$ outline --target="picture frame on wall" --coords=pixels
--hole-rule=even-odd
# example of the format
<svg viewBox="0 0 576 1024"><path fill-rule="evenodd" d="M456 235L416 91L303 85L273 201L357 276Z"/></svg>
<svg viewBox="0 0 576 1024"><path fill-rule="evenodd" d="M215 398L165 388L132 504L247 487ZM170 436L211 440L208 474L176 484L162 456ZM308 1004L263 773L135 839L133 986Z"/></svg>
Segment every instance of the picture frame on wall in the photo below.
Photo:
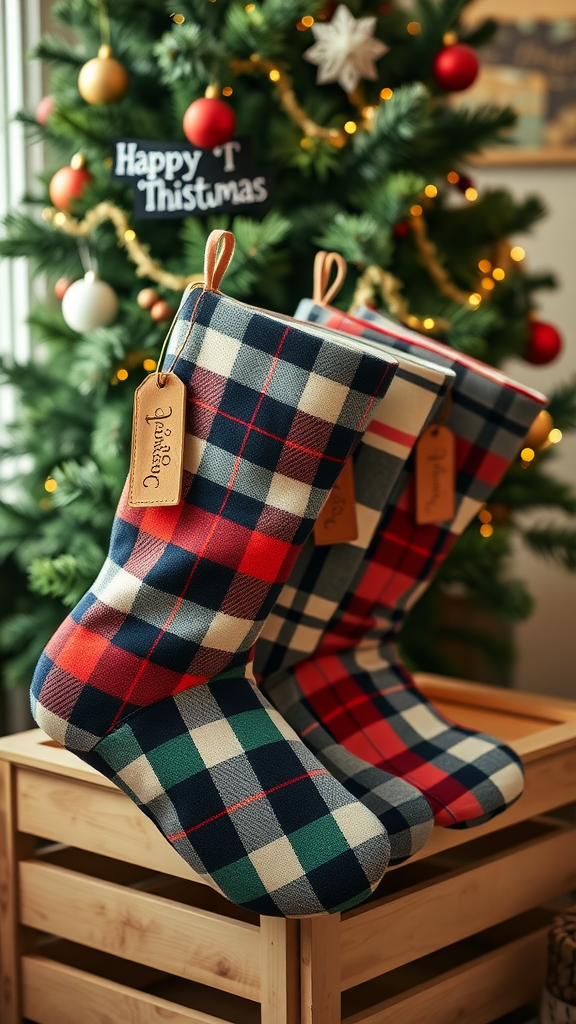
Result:
<svg viewBox="0 0 576 1024"><path fill-rule="evenodd" d="M553 164L576 163L576 0L476 0L466 11L466 22L471 26L487 18L495 18L499 27L494 40L480 51L481 71L475 83L455 100L458 104L474 106L486 103L511 106L519 117L507 143L487 150L473 162L486 165Z"/></svg>

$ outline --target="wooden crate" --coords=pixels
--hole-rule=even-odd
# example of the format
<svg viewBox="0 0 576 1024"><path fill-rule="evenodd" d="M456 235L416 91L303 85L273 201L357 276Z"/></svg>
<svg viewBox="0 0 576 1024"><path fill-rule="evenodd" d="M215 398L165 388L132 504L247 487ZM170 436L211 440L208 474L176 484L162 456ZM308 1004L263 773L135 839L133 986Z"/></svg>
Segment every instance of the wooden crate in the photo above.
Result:
<svg viewBox="0 0 576 1024"><path fill-rule="evenodd" d="M129 799L93 770L37 730L0 740L0 1023L10 1024L294 1024L486 1024L537 996L544 976L546 931L551 917L550 902L576 886L576 703L420 676L422 688L446 714L464 725L506 738L522 756L526 771L526 794L509 812L472 831L435 830L427 847L408 863L388 872L377 892L364 905L339 915L294 921L263 917L238 909L197 878Z"/></svg>

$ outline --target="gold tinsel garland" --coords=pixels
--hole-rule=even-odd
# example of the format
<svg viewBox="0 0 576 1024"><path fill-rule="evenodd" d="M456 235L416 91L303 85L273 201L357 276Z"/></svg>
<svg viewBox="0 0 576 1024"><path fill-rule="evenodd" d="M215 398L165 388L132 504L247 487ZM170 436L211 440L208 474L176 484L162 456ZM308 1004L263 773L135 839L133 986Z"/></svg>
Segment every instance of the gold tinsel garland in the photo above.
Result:
<svg viewBox="0 0 576 1024"><path fill-rule="evenodd" d="M174 291L182 291L190 284L203 283L203 274L181 276L164 270L159 262L150 256L149 247L138 240L136 233L130 226L127 216L123 210L111 202L103 201L88 212L82 220L77 220L66 212L47 207L43 216L59 229L72 236L79 238L85 238L97 227L104 222L110 220L114 226L118 240L118 244L125 248L131 261L137 265L136 274L140 277L146 277Z"/></svg>

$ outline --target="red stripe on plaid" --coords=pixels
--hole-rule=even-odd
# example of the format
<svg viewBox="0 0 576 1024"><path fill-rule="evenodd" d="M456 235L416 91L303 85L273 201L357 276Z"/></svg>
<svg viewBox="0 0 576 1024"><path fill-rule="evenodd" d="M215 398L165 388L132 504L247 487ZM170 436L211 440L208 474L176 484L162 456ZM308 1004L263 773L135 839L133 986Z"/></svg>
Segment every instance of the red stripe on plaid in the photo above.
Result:
<svg viewBox="0 0 576 1024"><path fill-rule="evenodd" d="M373 433L407 447L411 449L414 445L416 440L415 436L400 430L378 420L373 419L367 428L366 433Z"/></svg>
<svg viewBox="0 0 576 1024"><path fill-rule="evenodd" d="M213 534L224 509L232 492L232 487L240 466L244 449L250 435L250 428L258 413L270 383L278 362L282 348L291 328L287 327L283 333L272 361L269 372L250 421L236 457L227 488L220 507L188 576L187 580L170 613L162 629L149 650L143 665L132 682L121 706L107 731L106 735L110 733L118 722L136 687L147 663L181 606L188 588Z"/></svg>
<svg viewBox="0 0 576 1024"><path fill-rule="evenodd" d="M268 789L253 795L226 808L217 814L210 817L184 831L175 834L167 835L167 839L173 842L183 838L197 830L239 809L286 787L309 778L320 775L329 775L327 769L320 768L318 769L313 769L299 776L293 778Z"/></svg>
<svg viewBox="0 0 576 1024"><path fill-rule="evenodd" d="M189 401L207 410L248 428L269 438L280 442L285 446L292 448L314 457L338 463L345 463L345 459L330 456L291 441L255 425L251 422L249 423L235 416L205 402L194 396L192 396ZM266 386L270 383L268 380Z"/></svg>

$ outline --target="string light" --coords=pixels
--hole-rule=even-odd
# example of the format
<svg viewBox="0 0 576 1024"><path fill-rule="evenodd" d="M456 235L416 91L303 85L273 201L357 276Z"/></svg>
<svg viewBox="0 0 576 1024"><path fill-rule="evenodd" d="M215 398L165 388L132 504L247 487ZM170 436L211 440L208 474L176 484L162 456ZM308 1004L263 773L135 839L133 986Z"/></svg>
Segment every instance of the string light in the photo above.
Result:
<svg viewBox="0 0 576 1024"><path fill-rule="evenodd" d="M56 226L61 226L66 223L67 217L63 212L59 212L54 215L53 222Z"/></svg>
<svg viewBox="0 0 576 1024"><path fill-rule="evenodd" d="M474 187L470 187L465 190L465 198L472 202L478 198L478 192Z"/></svg>
<svg viewBox="0 0 576 1024"><path fill-rule="evenodd" d="M435 322L433 318L428 317L423 320L423 324L424 328L428 330L432 330L435 326Z"/></svg>
<svg viewBox="0 0 576 1024"><path fill-rule="evenodd" d="M128 376L128 371L124 368L122 368L118 370L116 375L118 379L122 381L126 380Z"/></svg>
<svg viewBox="0 0 576 1024"><path fill-rule="evenodd" d="M518 262L522 261L525 257L525 250L519 246L514 246L510 252L510 256L514 261Z"/></svg>
<svg viewBox="0 0 576 1024"><path fill-rule="evenodd" d="M438 188L433 184L428 184L424 190L426 196L430 198L436 197L438 193Z"/></svg>
<svg viewBox="0 0 576 1024"><path fill-rule="evenodd" d="M252 13L255 9L255 5L254 3L250 3L245 6L245 12L248 13Z"/></svg>
<svg viewBox="0 0 576 1024"><path fill-rule="evenodd" d="M450 184L456 184L460 181L460 176L458 172L454 171L450 171L447 175L447 179Z"/></svg>
<svg viewBox="0 0 576 1024"><path fill-rule="evenodd" d="M492 513L488 509L484 509L480 511L480 512L478 517L481 523L486 524L490 523L492 520Z"/></svg>
<svg viewBox="0 0 576 1024"><path fill-rule="evenodd" d="M487 538L491 537L494 531L493 526L489 524L485 524L480 527L480 533L482 537Z"/></svg>
<svg viewBox="0 0 576 1024"><path fill-rule="evenodd" d="M443 42L444 46L450 46L456 44L458 40L458 37L456 33L452 31L448 31L443 36Z"/></svg>
<svg viewBox="0 0 576 1024"><path fill-rule="evenodd" d="M301 138L300 143L301 148L306 149L310 149L312 145L312 139L307 136L305 136Z"/></svg>
<svg viewBox="0 0 576 1024"><path fill-rule="evenodd" d="M269 77L272 82L276 82L280 80L281 75L279 70L277 69L272 69L269 73Z"/></svg>
<svg viewBox="0 0 576 1024"><path fill-rule="evenodd" d="M413 36L419 34L421 30L421 24L416 21L412 21L408 23L407 28L408 33Z"/></svg>
<svg viewBox="0 0 576 1024"><path fill-rule="evenodd" d="M387 101L391 99L393 95L393 90L388 87L384 87L380 92L380 98L385 101Z"/></svg>
<svg viewBox="0 0 576 1024"><path fill-rule="evenodd" d="M548 435L548 439L550 443L554 444L559 443L562 439L563 435L561 430L557 428L553 428Z"/></svg>
<svg viewBox="0 0 576 1024"><path fill-rule="evenodd" d="M231 96L233 93L233 88L230 86L225 86L222 90L222 94L227 97Z"/></svg>
<svg viewBox="0 0 576 1024"><path fill-rule="evenodd" d="M492 265L489 260L485 259L481 259L478 264L478 269L482 272L480 273L486 274L490 272L492 268Z"/></svg>
<svg viewBox="0 0 576 1024"><path fill-rule="evenodd" d="M49 493L53 493L57 489L58 485L56 481L52 477L48 477L45 482L44 486L45 490Z"/></svg>
<svg viewBox="0 0 576 1024"><path fill-rule="evenodd" d="M151 372L155 370L157 364L155 360L150 358L146 358L142 364L144 370Z"/></svg>
<svg viewBox="0 0 576 1024"><path fill-rule="evenodd" d="M175 13L170 16L174 23L178 25L182 25L186 20L184 15L180 13Z"/></svg>
<svg viewBox="0 0 576 1024"><path fill-rule="evenodd" d="M493 269L493 278L498 281L504 280L506 275L504 270L498 267Z"/></svg>
<svg viewBox="0 0 576 1024"><path fill-rule="evenodd" d="M310 15L306 16L304 16L301 20L301 21L305 28L311 28L314 23L314 19L315 18Z"/></svg>
<svg viewBox="0 0 576 1024"><path fill-rule="evenodd" d="M344 123L344 131L348 134L353 135L357 130L357 123L351 120Z"/></svg>
<svg viewBox="0 0 576 1024"><path fill-rule="evenodd" d="M418 204L414 204L410 209L410 212L413 217L420 217L423 212L422 206Z"/></svg>
<svg viewBox="0 0 576 1024"><path fill-rule="evenodd" d="M135 240L136 236L135 230L129 229L124 232L124 237L126 241L131 241Z"/></svg>
<svg viewBox="0 0 576 1024"><path fill-rule="evenodd" d="M535 453L533 449L528 447L521 450L521 458L524 462L528 463L532 461L535 457Z"/></svg>
<svg viewBox="0 0 576 1024"><path fill-rule="evenodd" d="M482 301L482 296L478 293L474 293L469 296L468 302L471 306L476 307L480 305Z"/></svg>
<svg viewBox="0 0 576 1024"><path fill-rule="evenodd" d="M490 278L487 277L482 280L481 284L483 288L489 291L495 289L495 282Z"/></svg>

